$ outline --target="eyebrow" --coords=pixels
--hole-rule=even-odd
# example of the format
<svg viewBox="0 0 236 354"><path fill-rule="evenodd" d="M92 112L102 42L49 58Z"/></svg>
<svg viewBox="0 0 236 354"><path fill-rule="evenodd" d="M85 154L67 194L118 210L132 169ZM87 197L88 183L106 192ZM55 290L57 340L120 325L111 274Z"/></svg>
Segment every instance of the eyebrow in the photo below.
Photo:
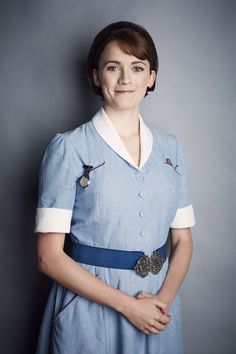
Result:
<svg viewBox="0 0 236 354"><path fill-rule="evenodd" d="M105 62L103 66L107 65L108 63L112 63L121 64L121 62L116 60L110 60L106 62ZM146 63L145 63L142 61L134 61L130 64L136 64L140 63L145 65L146 67Z"/></svg>

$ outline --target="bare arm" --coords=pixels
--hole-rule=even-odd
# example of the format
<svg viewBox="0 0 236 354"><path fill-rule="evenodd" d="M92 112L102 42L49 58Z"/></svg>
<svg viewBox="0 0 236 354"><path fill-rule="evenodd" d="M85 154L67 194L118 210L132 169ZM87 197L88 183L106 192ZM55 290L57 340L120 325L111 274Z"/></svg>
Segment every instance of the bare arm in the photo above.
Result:
<svg viewBox="0 0 236 354"><path fill-rule="evenodd" d="M163 283L161 288L156 295L149 294L142 291L136 296L138 299L142 299L146 297L156 297L167 305L166 310L168 314L169 308L175 297L181 285L188 270L192 254L193 244L192 245L191 228L184 228L180 229L174 228L171 231L171 256L168 271L165 279Z"/></svg>
<svg viewBox="0 0 236 354"><path fill-rule="evenodd" d="M189 267L192 255L193 247L191 232L191 228L184 228L180 229L174 228L171 231L171 254L168 272L161 288L158 293L158 297L167 304L167 308L169 308L177 293L184 279Z"/></svg>
<svg viewBox="0 0 236 354"><path fill-rule="evenodd" d="M165 328L165 325L169 322L169 318L164 315L162 324L157 321L160 316L162 307L164 313L165 304L158 299L145 299L141 302L133 296L114 288L97 278L86 270L66 254L63 249L65 238L65 234L61 233L37 233L37 246L38 266L39 270L65 287L77 294L96 302L110 307L126 316L129 321L139 329L145 331L149 330L153 333L157 333Z"/></svg>
<svg viewBox="0 0 236 354"><path fill-rule="evenodd" d="M129 301L131 297L127 294L116 289L115 289L94 276L86 270L66 254L63 249L65 238L65 234L61 233L38 233L37 246L38 266L39 270L68 289L81 296L86 297L93 301L106 305L115 309L115 310L120 311L123 304Z"/></svg>

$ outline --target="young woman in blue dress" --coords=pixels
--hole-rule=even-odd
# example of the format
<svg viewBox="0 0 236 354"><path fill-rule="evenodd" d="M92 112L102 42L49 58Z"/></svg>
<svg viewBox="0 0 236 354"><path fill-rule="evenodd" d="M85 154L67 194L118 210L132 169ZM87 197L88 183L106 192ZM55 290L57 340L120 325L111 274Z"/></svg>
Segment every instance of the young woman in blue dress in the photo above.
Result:
<svg viewBox="0 0 236 354"><path fill-rule="evenodd" d="M176 216L177 220L172 226L170 235L171 245L171 256L167 274L158 293L152 294L141 290L136 296L131 296L127 293L115 288L96 277L65 253L64 249L65 233L61 232L43 232L39 225L43 223L43 215L38 216L36 231L38 236L37 241L38 266L40 271L72 292L91 301L108 307L125 317L136 330L146 335L158 335L165 331L172 321L169 311L188 269L192 253L192 246L191 227L194 223L194 218L191 206L187 206ZM149 91L154 91L158 69L158 60L154 44L150 36L143 27L127 21L120 21L104 28L96 37L91 47L88 57L88 78L95 93L101 96L103 101L103 108L116 130L133 161L139 166L141 153L139 117L140 111L140 104Z"/></svg>

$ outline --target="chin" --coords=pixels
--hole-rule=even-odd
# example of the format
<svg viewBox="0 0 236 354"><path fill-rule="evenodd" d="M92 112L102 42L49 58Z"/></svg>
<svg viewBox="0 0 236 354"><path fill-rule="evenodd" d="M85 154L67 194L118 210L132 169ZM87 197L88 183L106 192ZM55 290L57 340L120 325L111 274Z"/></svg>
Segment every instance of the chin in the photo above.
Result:
<svg viewBox="0 0 236 354"><path fill-rule="evenodd" d="M121 110L130 110L136 108L138 105L139 107L140 102L135 103L137 104L131 103L133 104L127 104L129 103L125 104L126 103L122 104L116 104L116 107Z"/></svg>
<svg viewBox="0 0 236 354"><path fill-rule="evenodd" d="M132 109L140 105L140 104L142 100L143 99L137 100L127 100L129 99L125 100L126 99L122 100L114 100L113 104L118 108L123 109Z"/></svg>

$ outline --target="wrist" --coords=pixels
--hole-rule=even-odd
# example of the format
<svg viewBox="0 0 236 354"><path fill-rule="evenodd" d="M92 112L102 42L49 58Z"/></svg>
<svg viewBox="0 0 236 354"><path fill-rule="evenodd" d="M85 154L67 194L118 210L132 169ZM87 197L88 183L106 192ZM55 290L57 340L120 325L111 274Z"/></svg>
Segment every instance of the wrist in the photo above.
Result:
<svg viewBox="0 0 236 354"><path fill-rule="evenodd" d="M171 305L173 300L171 296L169 295L171 294L165 294L160 291L156 294L156 295L160 301L162 301L166 306L166 310L168 311Z"/></svg>
<svg viewBox="0 0 236 354"><path fill-rule="evenodd" d="M136 298L125 293L121 296L123 297L116 303L115 310L125 316L130 310L134 303L134 302L138 300Z"/></svg>

